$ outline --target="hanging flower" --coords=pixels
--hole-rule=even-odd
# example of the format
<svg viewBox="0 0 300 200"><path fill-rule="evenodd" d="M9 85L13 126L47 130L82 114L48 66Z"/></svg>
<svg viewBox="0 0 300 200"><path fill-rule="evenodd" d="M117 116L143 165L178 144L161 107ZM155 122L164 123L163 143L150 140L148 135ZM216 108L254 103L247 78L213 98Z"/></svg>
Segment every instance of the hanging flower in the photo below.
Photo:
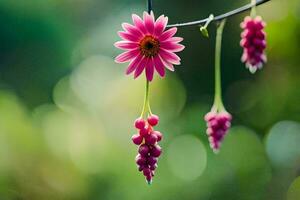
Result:
<svg viewBox="0 0 300 200"><path fill-rule="evenodd" d="M142 20L138 15L133 14L132 17L134 25L126 23L121 24L124 30L117 33L124 40L115 43L115 47L125 50L125 52L116 57L115 60L118 63L130 62L126 72L127 75L134 72L134 78L140 77L145 68L146 77L148 81L152 81L155 69L161 77L165 77L165 67L171 71L174 71L174 65L180 65L180 58L175 53L183 50L184 46L178 43L184 39L179 37L173 37L177 31L177 28L172 28L168 30L165 30L169 19L163 15L161 16L155 21L153 12L150 13L144 12Z"/></svg>
<svg viewBox="0 0 300 200"><path fill-rule="evenodd" d="M221 57L222 35L226 20L222 20L219 25L218 23L216 38L215 61L215 96L213 105L210 112L207 113L204 118L207 124L207 128L206 133L207 133L210 146L215 153L219 151L221 144L224 138L231 126L232 117L226 110L223 103L222 98L221 72Z"/></svg>
<svg viewBox="0 0 300 200"><path fill-rule="evenodd" d="M210 145L214 152L218 152L219 149L222 141L223 141L225 135L226 135L228 131L231 126L231 121L232 117L231 116L228 112L224 111L220 112L212 111L205 115L205 119L207 123L207 130L206 132L209 138Z"/></svg>
<svg viewBox="0 0 300 200"><path fill-rule="evenodd" d="M264 31L264 29L266 25L265 23L260 16L254 17L254 18L247 16L241 24L241 28L244 30L241 35L241 40L240 44L243 48L242 62L244 62L251 73L255 73L257 70L262 68L264 63L266 63L267 59L266 54L265 56L266 40L266 34Z"/></svg>

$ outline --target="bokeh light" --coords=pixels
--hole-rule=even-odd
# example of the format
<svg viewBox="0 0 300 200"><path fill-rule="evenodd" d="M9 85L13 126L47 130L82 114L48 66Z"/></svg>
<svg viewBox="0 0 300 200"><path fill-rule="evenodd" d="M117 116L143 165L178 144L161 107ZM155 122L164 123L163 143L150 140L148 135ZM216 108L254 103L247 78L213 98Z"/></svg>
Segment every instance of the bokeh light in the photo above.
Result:
<svg viewBox="0 0 300 200"><path fill-rule="evenodd" d="M281 121L274 125L270 130L267 136L266 141L266 150L268 155L274 166L281 168L289 168L293 167L300 162L300 150L299 146L300 136L300 124L296 122L292 121Z"/></svg>
<svg viewBox="0 0 300 200"><path fill-rule="evenodd" d="M167 152L168 164L172 172L178 177L182 179L187 181L191 181L199 178L204 171L206 167L207 161L207 155L206 150L204 146L201 141L194 136L190 135L182 135L184 136L179 136L174 139L168 146Z"/></svg>
<svg viewBox="0 0 300 200"><path fill-rule="evenodd" d="M287 196L287 200L296 200L300 199L300 177L297 177L292 183L288 191Z"/></svg>

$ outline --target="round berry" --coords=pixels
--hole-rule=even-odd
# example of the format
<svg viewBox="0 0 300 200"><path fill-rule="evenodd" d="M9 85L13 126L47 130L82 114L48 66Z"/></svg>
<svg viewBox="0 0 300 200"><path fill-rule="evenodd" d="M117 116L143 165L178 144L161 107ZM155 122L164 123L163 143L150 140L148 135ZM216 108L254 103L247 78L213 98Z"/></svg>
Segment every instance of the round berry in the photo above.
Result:
<svg viewBox="0 0 300 200"><path fill-rule="evenodd" d="M147 159L139 154L136 158L136 164L138 164L140 166L145 165L147 163Z"/></svg>
<svg viewBox="0 0 300 200"><path fill-rule="evenodd" d="M162 133L158 131L154 131L151 133L157 136L157 140L158 142L162 140Z"/></svg>
<svg viewBox="0 0 300 200"><path fill-rule="evenodd" d="M150 165L150 168L151 170L155 170L157 168L157 164L153 164L155 165Z"/></svg>
<svg viewBox="0 0 300 200"><path fill-rule="evenodd" d="M152 115L147 118L148 123L152 126L156 126L157 125L159 121L159 117L156 115Z"/></svg>
<svg viewBox="0 0 300 200"><path fill-rule="evenodd" d="M151 165L155 165L157 162L157 158L151 156L147 159L147 163L151 166Z"/></svg>
<svg viewBox="0 0 300 200"><path fill-rule="evenodd" d="M147 127L142 127L144 128L140 129L139 133L142 137L146 137L148 135L149 131Z"/></svg>
<svg viewBox="0 0 300 200"><path fill-rule="evenodd" d="M150 152L150 155L154 157L159 157L161 155L162 151L160 146L158 145L154 145Z"/></svg>
<svg viewBox="0 0 300 200"><path fill-rule="evenodd" d="M143 137L137 134L136 134L132 136L132 140L134 144L139 145L142 143L143 139Z"/></svg>
<svg viewBox="0 0 300 200"><path fill-rule="evenodd" d="M140 118L139 118L135 120L135 126L137 129L141 129L145 127L146 124L144 119Z"/></svg>
<svg viewBox="0 0 300 200"><path fill-rule="evenodd" d="M139 171L143 171L143 169L144 169L148 166L146 165L139 165L138 168Z"/></svg>
<svg viewBox="0 0 300 200"><path fill-rule="evenodd" d="M143 171L144 176L148 176L151 175L151 170L148 168L144 168Z"/></svg>
<svg viewBox="0 0 300 200"><path fill-rule="evenodd" d="M158 138L155 134L150 134L146 136L145 139L146 144L153 145L157 142Z"/></svg>
<svg viewBox="0 0 300 200"><path fill-rule="evenodd" d="M147 156L150 151L150 150L148 146L149 145L144 144L140 146L138 152L143 156Z"/></svg>

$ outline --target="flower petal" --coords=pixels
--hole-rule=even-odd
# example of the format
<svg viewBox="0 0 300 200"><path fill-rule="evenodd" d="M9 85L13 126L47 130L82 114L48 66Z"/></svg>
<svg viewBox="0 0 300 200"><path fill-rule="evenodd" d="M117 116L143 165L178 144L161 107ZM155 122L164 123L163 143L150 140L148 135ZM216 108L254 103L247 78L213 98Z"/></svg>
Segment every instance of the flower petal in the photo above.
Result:
<svg viewBox="0 0 300 200"><path fill-rule="evenodd" d="M153 34L154 30L154 15L152 11L151 12L149 15L146 11L145 13L144 11L143 16L145 28L146 28L149 34Z"/></svg>
<svg viewBox="0 0 300 200"><path fill-rule="evenodd" d="M162 33L162 34L159 38L160 41L163 41L168 39L172 37L176 34L177 30L177 29L178 28L174 27L170 29Z"/></svg>
<svg viewBox="0 0 300 200"><path fill-rule="evenodd" d="M166 68L173 72L174 71L175 71L173 64L166 62L162 62L164 63Z"/></svg>
<svg viewBox="0 0 300 200"><path fill-rule="evenodd" d="M115 62L120 63L122 63L127 62L136 57L139 55L139 49L135 49L133 50L127 51L119 55L115 58Z"/></svg>
<svg viewBox="0 0 300 200"><path fill-rule="evenodd" d="M129 65L126 70L126 74L128 75L134 71L137 67L138 65L141 61L143 57L140 53L135 59L133 59Z"/></svg>
<svg viewBox="0 0 300 200"><path fill-rule="evenodd" d="M184 40L182 39L184 38L178 37L173 37L166 40L166 41L170 42L169 41L171 42L178 43Z"/></svg>
<svg viewBox="0 0 300 200"><path fill-rule="evenodd" d="M144 34L147 34L147 29L146 29L143 21L138 15L134 14L132 15L132 19L135 25L138 29L138 30Z"/></svg>
<svg viewBox="0 0 300 200"><path fill-rule="evenodd" d="M141 61L137 66L134 74L134 78L137 78L143 71L147 65L148 61L148 58L144 57L143 57Z"/></svg>
<svg viewBox="0 0 300 200"><path fill-rule="evenodd" d="M148 62L146 66L146 77L148 81L152 81L153 80L154 70L154 65L153 58L148 58L149 61Z"/></svg>
<svg viewBox="0 0 300 200"><path fill-rule="evenodd" d="M129 33L121 31L119 31L118 34L122 39L133 42L137 42L139 41L139 37L135 35L133 35Z"/></svg>
<svg viewBox="0 0 300 200"><path fill-rule="evenodd" d="M165 49L172 52L179 52L181 51L186 47L183 45L172 42L168 42L168 41L166 42L161 42L160 44L161 48Z"/></svg>
<svg viewBox="0 0 300 200"><path fill-rule="evenodd" d="M172 64L179 65L180 65L180 60L181 60L176 54L166 50L162 49L160 49L159 54L163 60L164 60Z"/></svg>
<svg viewBox="0 0 300 200"><path fill-rule="evenodd" d="M164 77L165 75L164 63L162 62L160 57L158 56L157 56L153 58L154 60L154 62L155 68L158 73L161 77Z"/></svg>
<svg viewBox="0 0 300 200"><path fill-rule="evenodd" d="M168 17L164 17L164 15L162 15L156 20L155 24L154 33L154 35L158 37L161 36L161 35L165 29L167 25L168 21Z"/></svg>
<svg viewBox="0 0 300 200"><path fill-rule="evenodd" d="M122 26L124 30L132 35L134 35L140 38L144 35L139 31L139 30L138 28L128 23L123 23Z"/></svg>
<svg viewBox="0 0 300 200"><path fill-rule="evenodd" d="M138 48L138 43L136 42L123 41L119 41L115 43L114 46L120 49L127 50L135 49Z"/></svg>

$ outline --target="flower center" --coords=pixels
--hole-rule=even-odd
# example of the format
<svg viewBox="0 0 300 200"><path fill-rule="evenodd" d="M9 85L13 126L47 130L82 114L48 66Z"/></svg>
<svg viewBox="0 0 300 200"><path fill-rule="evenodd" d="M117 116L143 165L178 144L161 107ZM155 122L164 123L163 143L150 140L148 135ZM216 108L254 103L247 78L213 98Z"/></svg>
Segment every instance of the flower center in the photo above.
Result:
<svg viewBox="0 0 300 200"><path fill-rule="evenodd" d="M146 36L140 41L139 46L140 50L143 56L144 55L146 57L153 57L157 55L158 54L160 45L158 40L152 36Z"/></svg>

